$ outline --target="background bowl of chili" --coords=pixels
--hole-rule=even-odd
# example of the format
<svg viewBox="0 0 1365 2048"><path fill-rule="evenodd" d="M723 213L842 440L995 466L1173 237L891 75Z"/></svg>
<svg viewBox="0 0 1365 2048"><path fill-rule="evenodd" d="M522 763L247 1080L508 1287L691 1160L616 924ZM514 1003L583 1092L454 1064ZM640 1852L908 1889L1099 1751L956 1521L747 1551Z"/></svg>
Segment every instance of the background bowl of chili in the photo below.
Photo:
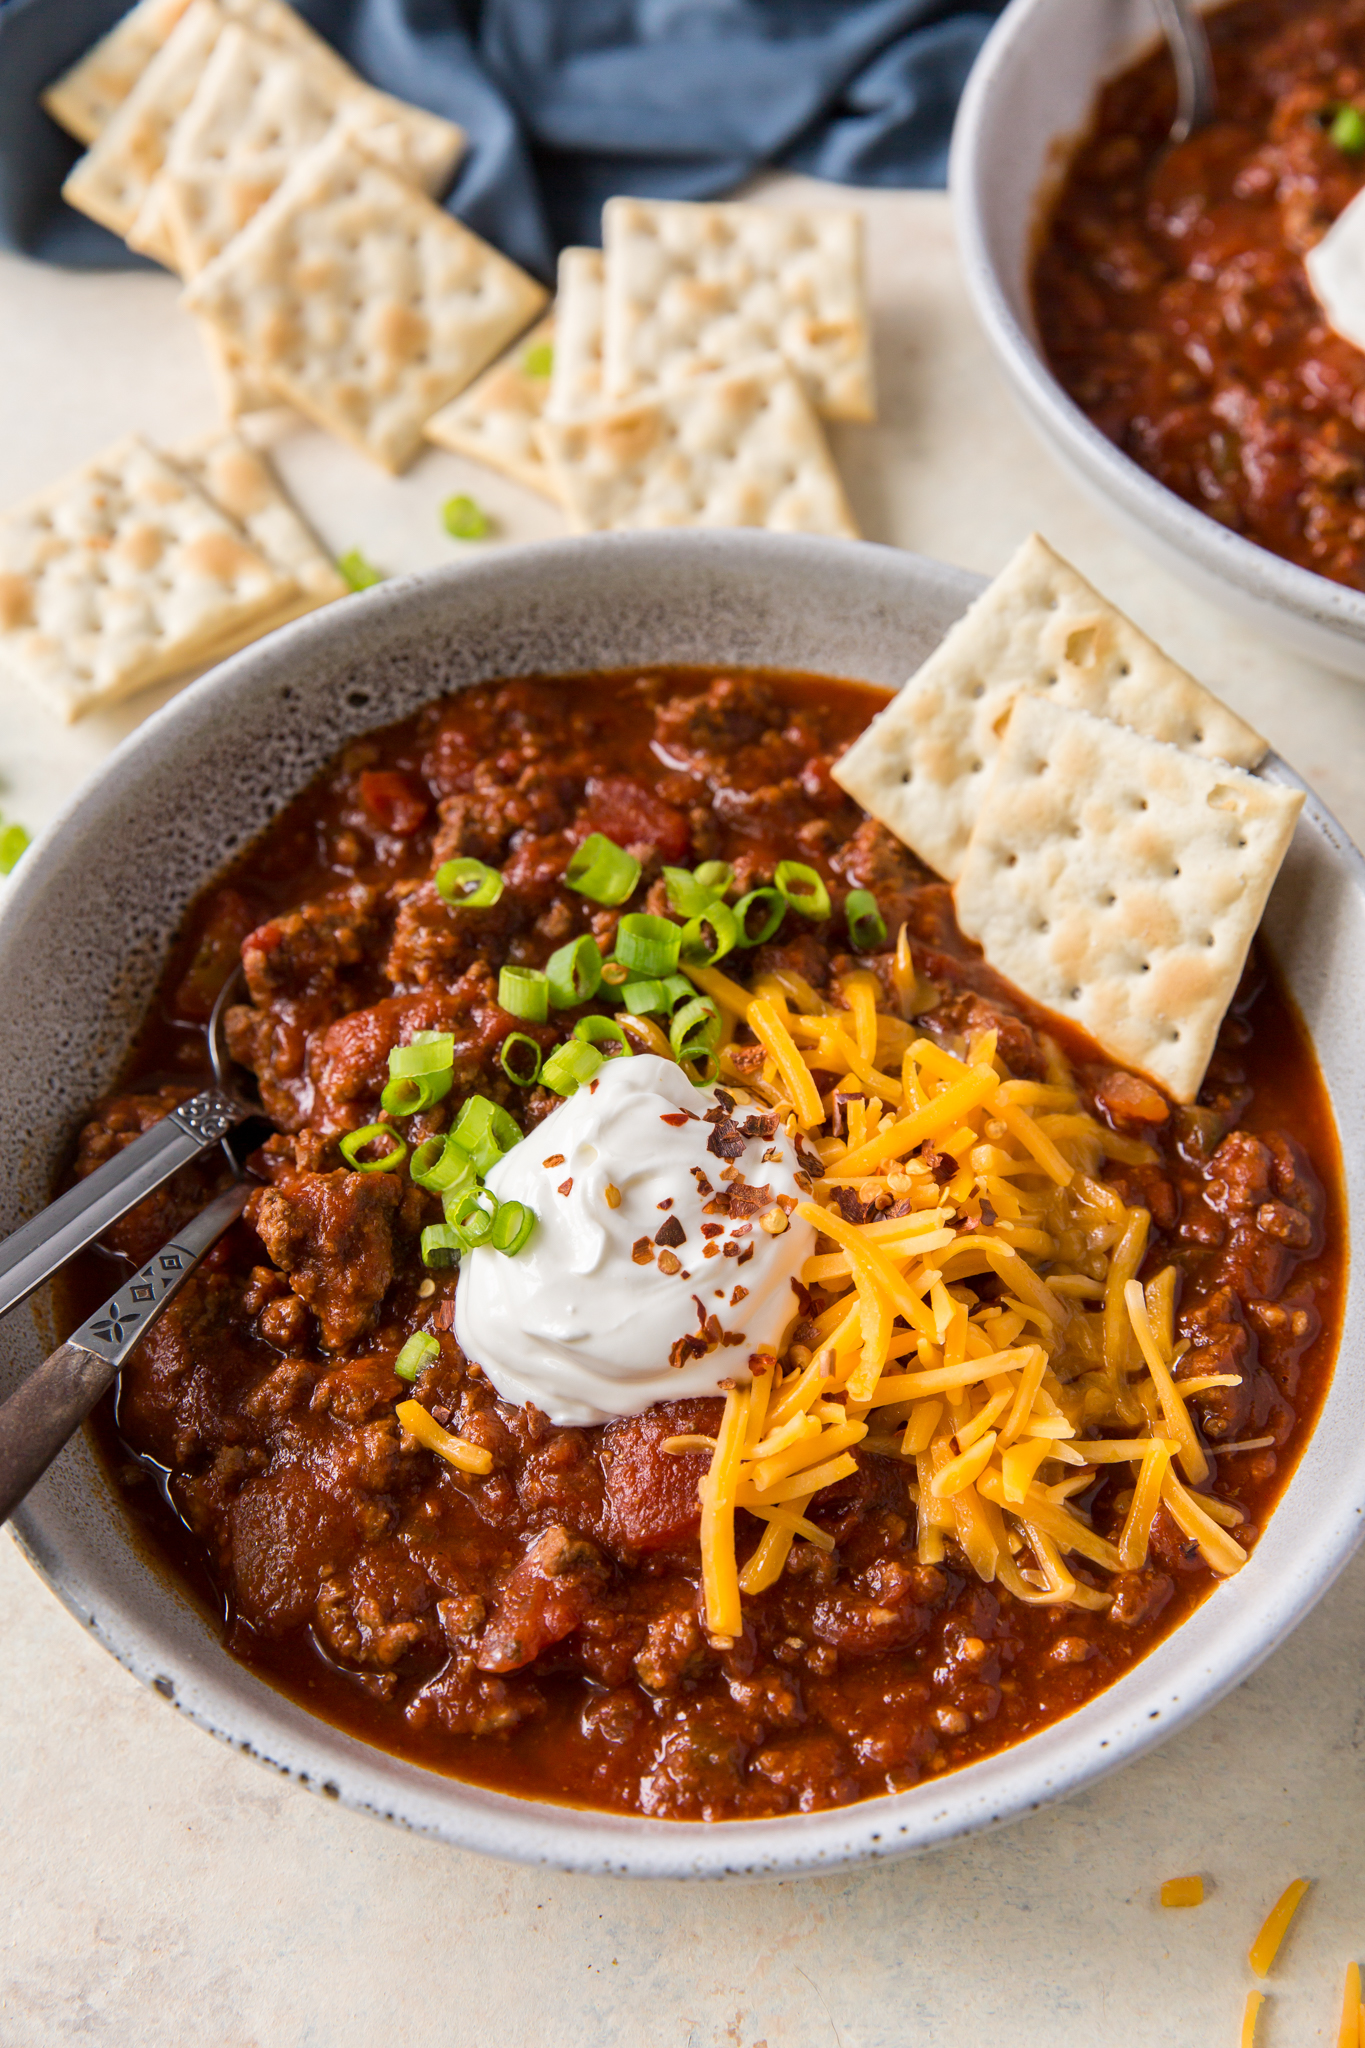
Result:
<svg viewBox="0 0 1365 2048"><path fill-rule="evenodd" d="M25 862L0 916L0 1057L7 1112L0 1126L0 1231L12 1228L40 1206L94 1097L113 1083L188 903L346 741L450 691L498 676L586 673L660 663L776 669L895 687L912 672L979 588L979 579L908 554L858 544L773 535L697 533L600 537L512 549L429 576L402 579L289 626L213 671L152 718L91 779ZM1317 1428L1249 1563L1109 1689L1018 1745L906 1791L814 1813L726 1823L662 1821L515 1796L437 1773L356 1739L273 1688L226 1651L214 1623L147 1554L86 1440L71 1445L14 1520L20 1545L65 1605L123 1665L209 1732L326 1794L468 1849L594 1872L668 1876L790 1874L917 1850L1016 1817L1139 1754L1210 1705L1258 1664L1330 1584L1365 1533L1365 1306L1355 1285L1345 1286L1340 1357ZM1264 934L1311 1035L1339 1129L1357 1131L1365 1108L1358 1027L1365 972L1365 864L1311 793L1267 916ZM0 1326L0 1390L35 1363L52 1339L49 1302ZM1365 1209L1360 1159L1347 1158L1337 1221Z"/></svg>
<svg viewBox="0 0 1365 2048"><path fill-rule="evenodd" d="M1275 213L1219 205L1213 222L1199 187L1201 156L1166 155L1161 141L1175 107L1169 68L1141 79L1101 111L1107 134L1132 123L1136 165L1119 171L1095 144L1077 159L1117 264L1133 259L1110 294L1077 271L1070 290L1105 302L1091 310L1099 357L1083 362L1085 343L1077 330L1059 355L1065 261L1044 244L1072 156L1092 130L1104 87L1152 49L1155 17L1146 0L1013 0L985 43L960 105L949 165L955 224L968 288L990 344L1023 413L1062 466L1151 554L1215 601L1280 641L1340 670L1365 676L1365 550L1351 542L1314 549L1311 519L1295 501L1295 478L1322 471L1321 450L1311 445L1334 406L1309 392L1307 404L1272 405L1264 390L1276 371L1296 390L1310 355L1360 362L1344 342L1309 343L1312 315L1298 257L1273 247ZM1259 267L1255 286L1274 311L1264 348L1242 345L1237 365L1220 362L1232 343L1217 327L1215 281L1204 286L1213 390L1230 368L1247 375L1257 473L1254 490L1236 483L1221 503L1199 479L1200 397L1185 403L1174 389L1153 400L1163 363L1173 366L1184 339L1165 323L1188 315L1169 311L1160 242L1131 217L1125 237L1107 182L1142 194L1157 169L1162 208L1174 215L1185 195L1197 234L1233 238L1224 256ZM1186 149L1213 151L1209 190L1230 188L1249 141L1230 123ZM1288 12L1281 0L1241 0L1223 33L1250 35ZM1121 383L1133 402L1077 403L1048 357L1050 346L1078 391L1088 370L1113 393ZM1255 126L1259 81L1239 74L1239 107ZM1361 514L1336 479L1316 496L1341 498L1345 524ZM1203 387L1187 358L1179 365L1186 384ZM1349 192L1314 197L1338 211ZM1049 315L1040 321L1037 294L1049 292ZM1188 501L1154 471L1189 489ZM1330 574L1303 565L1320 557Z"/></svg>

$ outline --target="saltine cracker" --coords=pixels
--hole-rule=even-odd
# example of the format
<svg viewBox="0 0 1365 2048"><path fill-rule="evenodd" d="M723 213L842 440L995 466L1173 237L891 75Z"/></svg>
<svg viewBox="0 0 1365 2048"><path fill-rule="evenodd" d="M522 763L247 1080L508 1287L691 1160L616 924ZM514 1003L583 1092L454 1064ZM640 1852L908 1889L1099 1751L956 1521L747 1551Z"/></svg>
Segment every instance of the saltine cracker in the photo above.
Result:
<svg viewBox="0 0 1365 2048"><path fill-rule="evenodd" d="M837 208L777 208L742 202L701 203L617 197L608 200L602 213L606 276L604 311L604 390L615 399L737 364L776 350L802 380L818 411L828 418L867 421L875 418L869 324L864 288L862 220L854 210Z"/></svg>
<svg viewBox="0 0 1365 2048"><path fill-rule="evenodd" d="M962 932L981 943L988 963L1023 993L1085 1028L1114 1059L1147 1074L1181 1103L1194 1101L1302 804L1302 794L1030 691L1014 699L953 894Z"/></svg>
<svg viewBox="0 0 1365 2048"><path fill-rule="evenodd" d="M857 531L819 422L804 391L780 357L770 356L750 365L690 380L677 388L604 409L575 421L541 421L539 443L552 464L573 528L579 532L664 527L765 527L772 530L856 537Z"/></svg>
<svg viewBox="0 0 1365 2048"><path fill-rule="evenodd" d="M124 16L40 97L42 105L57 123L88 147L105 128L189 5L191 0L141 0Z"/></svg>
<svg viewBox="0 0 1365 2048"><path fill-rule="evenodd" d="M183 303L211 320L288 402L392 471L402 471L420 448L425 421L464 388L539 313L548 295L538 283L341 134L334 134L306 155L246 227L187 288Z"/></svg>
<svg viewBox="0 0 1365 2048"><path fill-rule="evenodd" d="M1268 742L1179 666L1035 533L952 629L927 661L835 765L833 777L866 809L948 881L958 875L1009 707L1022 689L1040 689L1061 704L1108 718L1141 733L1250 770L1266 753Z"/></svg>
<svg viewBox="0 0 1365 2048"><path fill-rule="evenodd" d="M424 434L430 442L482 463L555 500L561 502L556 478L541 453L535 433L545 414L551 374L540 366L539 357L554 347L555 321L553 315L535 327L454 401L427 420Z"/></svg>
<svg viewBox="0 0 1365 2048"><path fill-rule="evenodd" d="M555 351L545 418L571 420L601 405L602 399L603 304L605 266L602 252L591 248L569 247L559 253L555 307L556 334Z"/></svg>

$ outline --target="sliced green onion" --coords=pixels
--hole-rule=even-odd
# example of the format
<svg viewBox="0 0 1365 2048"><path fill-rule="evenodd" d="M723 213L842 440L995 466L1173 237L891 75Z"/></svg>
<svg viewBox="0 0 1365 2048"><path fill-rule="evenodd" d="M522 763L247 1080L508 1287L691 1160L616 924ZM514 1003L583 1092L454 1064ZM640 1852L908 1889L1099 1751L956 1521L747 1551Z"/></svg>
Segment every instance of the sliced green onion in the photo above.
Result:
<svg viewBox="0 0 1365 2048"><path fill-rule="evenodd" d="M602 1064L602 1056L594 1046L579 1038L574 1038L556 1048L544 1064L541 1075L541 1083L553 1092L565 1097L572 1096L580 1086L592 1079Z"/></svg>
<svg viewBox="0 0 1365 2048"><path fill-rule="evenodd" d="M741 928L737 912L718 899L687 923L681 935L680 956L691 965L711 965L725 956L739 941Z"/></svg>
<svg viewBox="0 0 1365 2048"><path fill-rule="evenodd" d="M699 996L678 1010L671 1022L669 1034L670 1045L675 1057L680 1060L696 1057L698 1052L708 1053L714 1051L720 1035L721 1019L717 1006L709 997Z"/></svg>
<svg viewBox="0 0 1365 2048"><path fill-rule="evenodd" d="M359 592L375 586L384 580L383 573L374 567L365 557L359 548L354 548L338 558L336 566L352 592Z"/></svg>
<svg viewBox="0 0 1365 2048"><path fill-rule="evenodd" d="M810 919L824 919L830 915L830 899L823 879L813 867L800 862L785 861L778 864L774 878L777 889L782 893L791 908Z"/></svg>
<svg viewBox="0 0 1365 2048"><path fill-rule="evenodd" d="M617 1053L605 1056L632 1056L635 1050L621 1026L615 1019L595 1014L591 1014L582 1018L574 1025L573 1038L595 1046L613 1040L618 1048Z"/></svg>
<svg viewBox="0 0 1365 2048"><path fill-rule="evenodd" d="M1353 156L1365 153L1365 116L1353 105L1346 103L1338 107L1329 129L1329 138L1334 145L1345 154Z"/></svg>
<svg viewBox="0 0 1365 2048"><path fill-rule="evenodd" d="M522 367L524 375L537 379L547 379L552 375L554 358L553 345L547 341L528 346L522 357Z"/></svg>
<svg viewBox="0 0 1365 2048"><path fill-rule="evenodd" d="M739 944L746 947L756 946L770 939L780 926L787 911L787 897L777 888L765 887L749 892L734 906L734 914L740 928Z"/></svg>
<svg viewBox="0 0 1365 2048"><path fill-rule="evenodd" d="M387 1083L381 1094L381 1108L392 1114L411 1116L432 1107L449 1093L453 1084L453 1073L448 1069L442 1072L413 1076L398 1076Z"/></svg>
<svg viewBox="0 0 1365 2048"><path fill-rule="evenodd" d="M442 508L442 521L445 531L450 537L461 540L474 540L486 537L490 531L492 523L488 514L469 495L459 494L447 499Z"/></svg>
<svg viewBox="0 0 1365 2048"><path fill-rule="evenodd" d="M645 1015L654 1012L671 1012L679 1002L690 999L694 993L693 984L683 975L675 974L662 979L631 981L620 992L624 1006L631 1015Z"/></svg>
<svg viewBox="0 0 1365 2048"><path fill-rule="evenodd" d="M734 878L732 867L726 862L708 861L694 871L668 866L662 870L670 906L686 918L698 915L712 902L724 897Z"/></svg>
<svg viewBox="0 0 1365 2048"><path fill-rule="evenodd" d="M681 929L669 920L646 913L630 913L619 919L614 956L634 973L649 977L671 973L678 965Z"/></svg>
<svg viewBox="0 0 1365 2048"><path fill-rule="evenodd" d="M475 1176L474 1164L467 1153L448 1134L429 1137L413 1151L410 1169L411 1178L417 1185L440 1195L473 1183Z"/></svg>
<svg viewBox="0 0 1365 2048"><path fill-rule="evenodd" d="M447 1224L424 1226L420 1236L420 1249L423 1263L431 1267L448 1267L456 1264L463 1246L461 1237Z"/></svg>
<svg viewBox="0 0 1365 2048"><path fill-rule="evenodd" d="M574 1007L591 999L600 987L603 974L602 956L592 936L585 934L556 950L547 963L546 970L550 1002L556 1008Z"/></svg>
<svg viewBox="0 0 1365 2048"><path fill-rule="evenodd" d="M515 1255L526 1244L538 1220L534 1210L516 1200L501 1204L494 1219L489 1241L492 1248L508 1256Z"/></svg>
<svg viewBox="0 0 1365 2048"><path fill-rule="evenodd" d="M407 1157L408 1146L391 1126L379 1122L345 1134L339 1140L339 1149L348 1166L360 1173L396 1171ZM360 1150L382 1139L388 1141L390 1149L377 1159L363 1160L358 1157Z"/></svg>
<svg viewBox="0 0 1365 2048"><path fill-rule="evenodd" d="M521 1139L522 1133L506 1109L479 1093L467 1098L451 1133L452 1141L467 1154L480 1174L486 1174L501 1156Z"/></svg>
<svg viewBox="0 0 1365 2048"><path fill-rule="evenodd" d="M856 951L865 952L873 950L885 944L887 937L887 928L874 895L866 889L855 889L849 893L845 903L845 916L850 939Z"/></svg>
<svg viewBox="0 0 1365 2048"><path fill-rule="evenodd" d="M438 1355L440 1347L437 1339L428 1333L415 1331L405 1342L399 1352L393 1369L396 1376L410 1382L415 1381L421 1371Z"/></svg>
<svg viewBox="0 0 1365 2048"><path fill-rule="evenodd" d="M390 1077L411 1077L427 1075L450 1069L453 1060L454 1034L435 1030L417 1032L409 1044L393 1047L387 1056Z"/></svg>
<svg viewBox="0 0 1365 2048"><path fill-rule="evenodd" d="M540 1077L542 1065L542 1052L538 1043L526 1033L514 1032L503 1041L499 1056L503 1071L514 1084L525 1087L531 1087ZM520 1049L515 1058L511 1057L513 1048L529 1048L529 1064L521 1064Z"/></svg>
<svg viewBox="0 0 1365 2048"><path fill-rule="evenodd" d="M508 1013L520 1019L542 1023L548 1018L550 990L546 974L541 970L505 964L499 971L498 1004Z"/></svg>
<svg viewBox="0 0 1365 2048"><path fill-rule="evenodd" d="M679 1063L699 1087L708 1087L719 1077L720 1065L716 1052L697 1041L683 1047L678 1056Z"/></svg>
<svg viewBox="0 0 1365 2048"><path fill-rule="evenodd" d="M627 900L638 882L641 870L638 861L604 834L592 833L582 842L569 861L564 877L565 885L599 904L614 906Z"/></svg>
<svg viewBox="0 0 1365 2048"><path fill-rule="evenodd" d="M0 874L8 877L31 842L31 835L24 826L16 823L0 829Z"/></svg>
<svg viewBox="0 0 1365 2048"><path fill-rule="evenodd" d="M435 885L443 900L453 907L478 909L492 906L501 898L505 882L501 873L473 857L462 857L445 863L435 872Z"/></svg>
<svg viewBox="0 0 1365 2048"><path fill-rule="evenodd" d="M496 1197L486 1188L474 1188L446 1198L444 1205L446 1227L454 1233L462 1250L472 1250L487 1242L491 1235L499 1207Z"/></svg>

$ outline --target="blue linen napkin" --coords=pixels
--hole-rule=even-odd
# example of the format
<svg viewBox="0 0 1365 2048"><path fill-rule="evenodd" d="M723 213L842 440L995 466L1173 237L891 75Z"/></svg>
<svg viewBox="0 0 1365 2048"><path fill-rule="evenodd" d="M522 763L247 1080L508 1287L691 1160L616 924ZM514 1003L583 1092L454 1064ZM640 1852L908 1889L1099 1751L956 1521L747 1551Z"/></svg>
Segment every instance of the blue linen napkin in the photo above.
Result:
<svg viewBox="0 0 1365 2048"><path fill-rule="evenodd" d="M694 199L720 197L764 165L780 165L841 182L890 186L942 186L953 113L970 65L1003 0L298 0L299 11L375 85L459 122L471 143L446 204L455 215L529 269L548 280L559 245L599 243L601 202L614 193ZM80 149L41 111L37 96L125 11L125 0L0 0L0 245L79 269L140 263L118 239L64 205L58 188Z"/></svg>

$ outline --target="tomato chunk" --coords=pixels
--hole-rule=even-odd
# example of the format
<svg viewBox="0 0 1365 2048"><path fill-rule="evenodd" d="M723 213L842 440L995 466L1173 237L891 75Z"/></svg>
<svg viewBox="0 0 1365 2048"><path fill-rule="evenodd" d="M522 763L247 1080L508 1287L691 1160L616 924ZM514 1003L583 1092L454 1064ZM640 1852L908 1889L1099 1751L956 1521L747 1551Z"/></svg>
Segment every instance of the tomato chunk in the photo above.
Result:
<svg viewBox="0 0 1365 2048"><path fill-rule="evenodd" d="M412 776L397 770L365 770L359 777L360 798L369 814L384 831L400 836L412 835L421 827L430 810L430 797Z"/></svg>
<svg viewBox="0 0 1365 2048"><path fill-rule="evenodd" d="M628 776L592 777L587 786L590 828L601 832L621 846L652 844L665 861L678 862L688 854L691 841L689 821L683 813Z"/></svg>

